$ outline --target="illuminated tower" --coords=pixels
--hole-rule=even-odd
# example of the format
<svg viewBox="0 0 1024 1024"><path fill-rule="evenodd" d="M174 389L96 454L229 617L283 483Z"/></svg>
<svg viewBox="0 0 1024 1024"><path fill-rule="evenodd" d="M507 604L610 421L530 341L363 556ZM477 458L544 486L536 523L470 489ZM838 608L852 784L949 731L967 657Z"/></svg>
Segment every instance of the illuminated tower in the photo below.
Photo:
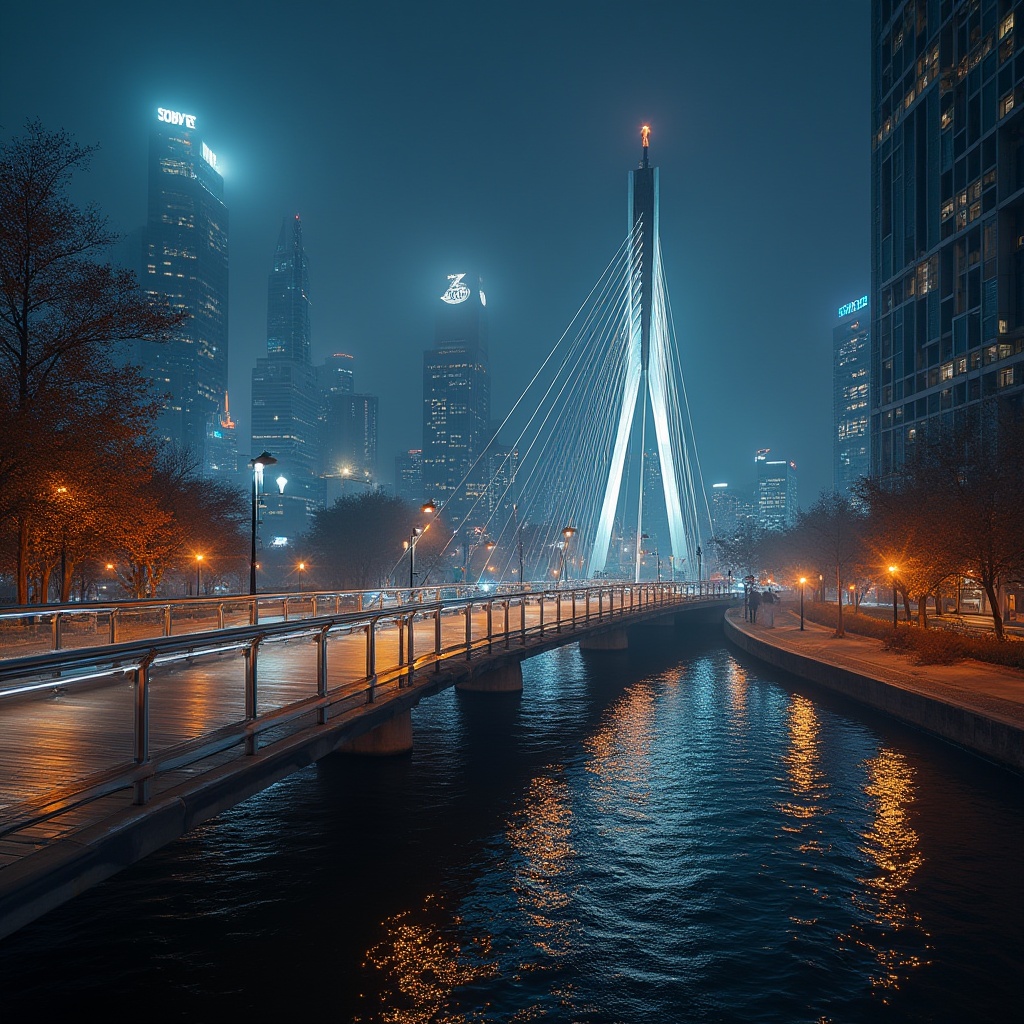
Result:
<svg viewBox="0 0 1024 1024"><path fill-rule="evenodd" d="M486 299L478 278L465 273L449 275L448 287L439 298L434 348L424 353L423 386L423 437L422 456L424 497L440 506L452 499L447 511L454 525L471 517L486 521L487 464L479 458L490 440L490 386L488 365Z"/></svg>
<svg viewBox="0 0 1024 1024"><path fill-rule="evenodd" d="M630 285L623 332L627 363L618 427L588 574L592 576L605 569L628 450L634 433L638 439L640 478L635 484L636 500L635 518L637 543L634 558L634 579L640 579L644 489L643 468L648 422L654 426L671 549L678 565L686 558L691 566L697 566L696 510L694 506L690 529L684 529L678 472L684 468L679 461L683 453L675 451L669 411L678 414L678 403L670 400L674 395L675 358L671 344L666 295L661 266L659 226L659 171L649 165L649 126L641 130L642 148L640 167L629 174L629 226L632 240Z"/></svg>
<svg viewBox="0 0 1024 1024"><path fill-rule="evenodd" d="M211 472L206 450L208 427L219 420L227 383L228 359L228 217L224 199L224 185L215 154L199 136L196 116L158 107L150 139L148 169L148 214L144 237L140 280L144 290L155 298L164 299L172 309L190 314L173 339L165 344L144 346L140 361L165 404L156 424L157 433L166 441L191 450L206 472Z"/></svg>

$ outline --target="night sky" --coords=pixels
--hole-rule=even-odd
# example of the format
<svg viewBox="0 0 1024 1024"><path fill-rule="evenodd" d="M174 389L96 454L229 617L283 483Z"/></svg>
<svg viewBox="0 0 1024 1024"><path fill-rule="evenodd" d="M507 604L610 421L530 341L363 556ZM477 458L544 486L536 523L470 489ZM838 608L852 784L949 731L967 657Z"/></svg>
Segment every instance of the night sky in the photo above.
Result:
<svg viewBox="0 0 1024 1024"><path fill-rule="evenodd" d="M101 148L75 196L97 202L120 231L145 222L147 139L158 106L192 112L225 177L230 223L230 386L242 455L249 458L249 379L256 356L265 354L266 278L282 218L300 213L310 261L314 360L339 350L356 356L356 390L380 395L379 472L390 484L396 451L420 446L421 352L432 344L435 312L449 272L476 271L483 277L490 315L493 416L502 417L577 310L627 232L627 173L638 163L640 124L651 124L651 162L661 168L661 231L663 255L705 484L751 485L756 448L797 461L803 506L831 485L831 335L838 307L869 290L869 1L865 0L732 0L485 2L461 4L313 2L37 3L7 5L0 34L0 134L17 135L31 116Z"/></svg>

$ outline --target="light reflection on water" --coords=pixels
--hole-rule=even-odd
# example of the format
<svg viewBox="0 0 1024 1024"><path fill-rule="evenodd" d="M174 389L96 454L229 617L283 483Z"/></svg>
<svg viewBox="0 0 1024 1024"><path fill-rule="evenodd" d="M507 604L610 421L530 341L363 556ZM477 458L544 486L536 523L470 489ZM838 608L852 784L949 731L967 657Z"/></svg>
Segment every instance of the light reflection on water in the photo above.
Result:
<svg viewBox="0 0 1024 1024"><path fill-rule="evenodd" d="M1020 1010L1020 781L897 727L739 661L721 645L651 642L623 655L591 657L567 647L524 663L524 695L442 694L415 711L416 750L412 757L378 762L331 759L265 792L0 947L0 986L11 1020L44 998L82 1020L128 1020L133 1000L159 998L157 1019L347 1020L401 1024L484 1021L898 1021L1011 1018ZM97 969L121 995L116 1007L94 985Z"/></svg>

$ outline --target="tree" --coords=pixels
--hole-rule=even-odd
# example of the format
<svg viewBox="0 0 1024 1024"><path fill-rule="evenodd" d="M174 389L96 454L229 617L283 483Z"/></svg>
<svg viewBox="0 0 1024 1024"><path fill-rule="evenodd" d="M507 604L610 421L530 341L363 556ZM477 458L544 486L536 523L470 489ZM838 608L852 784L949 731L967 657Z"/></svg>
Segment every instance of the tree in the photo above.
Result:
<svg viewBox="0 0 1024 1024"><path fill-rule="evenodd" d="M27 574L33 522L52 497L53 477L80 478L82 451L101 451L111 434L130 426L137 440L144 438L155 411L136 368L116 365L110 355L112 343L133 339L159 341L168 339L187 316L156 305L141 294L133 274L94 260L117 239L95 207L78 208L66 196L74 172L87 170L94 148L78 146L65 131L47 132L39 121L29 121L24 135L0 147L0 425L5 441L0 458L0 525L13 523L17 533L17 587L19 604L27 601Z"/></svg>
<svg viewBox="0 0 1024 1024"><path fill-rule="evenodd" d="M392 576L402 583L408 579L408 572L401 569L403 547L411 540L413 526L430 526L417 542L417 563L427 567L448 535L438 521L427 524L421 512L401 499L376 491L342 498L329 508L316 513L307 541L319 579L330 588L371 589L384 586Z"/></svg>
<svg viewBox="0 0 1024 1024"><path fill-rule="evenodd" d="M834 574L838 604L838 617L835 638L844 637L843 600L844 582L862 558L862 516L856 512L848 498L843 495L833 493L821 495L816 503L807 511L798 513L797 530L809 555L824 573Z"/></svg>

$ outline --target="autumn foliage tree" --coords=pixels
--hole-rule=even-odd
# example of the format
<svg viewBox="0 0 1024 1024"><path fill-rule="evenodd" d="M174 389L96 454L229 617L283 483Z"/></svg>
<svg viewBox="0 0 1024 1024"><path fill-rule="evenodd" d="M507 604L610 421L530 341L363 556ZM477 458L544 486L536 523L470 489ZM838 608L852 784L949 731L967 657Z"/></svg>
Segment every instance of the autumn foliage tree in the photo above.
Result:
<svg viewBox="0 0 1024 1024"><path fill-rule="evenodd" d="M13 532L18 603L27 602L30 569L47 578L59 561L64 567L61 594L67 597L70 568L85 538L103 515L116 514L103 499L117 492L128 496L145 477L154 451L144 443L156 409L138 369L114 361L111 347L123 340L166 340L186 316L157 306L141 294L134 275L99 261L98 256L117 239L94 206L78 207L66 195L73 174L87 169L94 148L78 146L64 131L47 132L38 121L29 121L22 136L0 146L0 432L0 530Z"/></svg>

